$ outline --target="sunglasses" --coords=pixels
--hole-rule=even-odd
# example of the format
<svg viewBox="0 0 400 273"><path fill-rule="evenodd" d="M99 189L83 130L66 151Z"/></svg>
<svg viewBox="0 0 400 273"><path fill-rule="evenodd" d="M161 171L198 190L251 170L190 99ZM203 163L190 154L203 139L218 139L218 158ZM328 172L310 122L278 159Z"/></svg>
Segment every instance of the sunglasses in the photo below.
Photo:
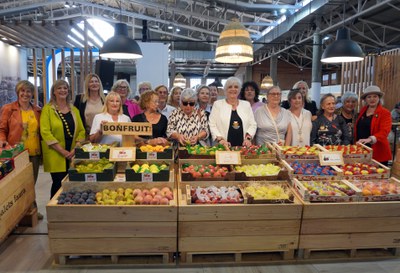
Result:
<svg viewBox="0 0 400 273"><path fill-rule="evenodd" d="M182 101L182 105L184 106L188 106L189 105L193 107L195 104L195 102Z"/></svg>

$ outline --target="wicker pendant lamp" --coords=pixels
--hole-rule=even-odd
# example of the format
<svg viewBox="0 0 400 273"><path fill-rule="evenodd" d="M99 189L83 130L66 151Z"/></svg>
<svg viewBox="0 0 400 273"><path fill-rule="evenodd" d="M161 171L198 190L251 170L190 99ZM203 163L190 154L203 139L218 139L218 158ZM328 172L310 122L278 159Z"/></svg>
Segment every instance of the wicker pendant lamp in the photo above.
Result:
<svg viewBox="0 0 400 273"><path fill-rule="evenodd" d="M182 74L178 73L179 74L176 74L173 84L173 86L177 86L183 88L187 87L186 86L186 80Z"/></svg>
<svg viewBox="0 0 400 273"><path fill-rule="evenodd" d="M215 59L217 62L226 63L244 63L249 62L253 60L253 47L251 39L249 33L243 25L242 26L236 17L234 20L225 27L220 36L217 45Z"/></svg>
<svg viewBox="0 0 400 273"><path fill-rule="evenodd" d="M271 76L267 75L262 79L262 81L260 87L263 90L267 90L273 86L273 80Z"/></svg>

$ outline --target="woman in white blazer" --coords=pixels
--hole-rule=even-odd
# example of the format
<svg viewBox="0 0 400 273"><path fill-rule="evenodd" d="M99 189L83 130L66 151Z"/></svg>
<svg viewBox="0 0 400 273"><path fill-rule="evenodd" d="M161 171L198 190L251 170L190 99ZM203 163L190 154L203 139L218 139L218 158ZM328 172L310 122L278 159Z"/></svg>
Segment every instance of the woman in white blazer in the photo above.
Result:
<svg viewBox="0 0 400 273"><path fill-rule="evenodd" d="M215 101L210 114L209 121L210 130L214 141L227 147L232 146L249 146L255 134L257 127L251 106L248 101L240 100L238 98L240 92L241 84L240 80L234 76L227 79L224 87L225 95L225 99Z"/></svg>

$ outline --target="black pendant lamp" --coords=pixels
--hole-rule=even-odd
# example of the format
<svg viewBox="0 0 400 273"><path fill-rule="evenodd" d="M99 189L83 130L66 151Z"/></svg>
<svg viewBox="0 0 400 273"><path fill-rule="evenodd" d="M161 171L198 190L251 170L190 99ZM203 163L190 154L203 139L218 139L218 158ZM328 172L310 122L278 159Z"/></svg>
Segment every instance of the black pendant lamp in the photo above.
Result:
<svg viewBox="0 0 400 273"><path fill-rule="evenodd" d="M138 59L143 57L141 49L136 41L128 37L128 32L127 25L123 23L116 23L115 28L114 36L109 39L105 42L100 50L100 55L102 58L119 59Z"/></svg>
<svg viewBox="0 0 400 273"><path fill-rule="evenodd" d="M333 43L328 46L323 53L321 58L321 62L326 63L338 63L355 62L363 60L365 56L360 46L355 42L351 40L349 31L345 27L338 29L336 39Z"/></svg>

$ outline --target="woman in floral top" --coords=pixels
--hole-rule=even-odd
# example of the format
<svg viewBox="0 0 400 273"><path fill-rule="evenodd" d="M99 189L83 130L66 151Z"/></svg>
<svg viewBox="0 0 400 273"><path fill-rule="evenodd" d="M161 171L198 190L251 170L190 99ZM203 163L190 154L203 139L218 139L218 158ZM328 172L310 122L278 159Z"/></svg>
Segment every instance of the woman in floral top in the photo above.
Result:
<svg viewBox="0 0 400 273"><path fill-rule="evenodd" d="M193 145L197 144L202 140L206 139L209 135L209 131L207 117L205 111L195 108L197 100L197 96L196 92L192 89L189 88L184 90L181 94L180 99L180 107L172 112L170 116L168 121L167 132L167 137L174 139L178 143L182 145L186 145L188 144Z"/></svg>

